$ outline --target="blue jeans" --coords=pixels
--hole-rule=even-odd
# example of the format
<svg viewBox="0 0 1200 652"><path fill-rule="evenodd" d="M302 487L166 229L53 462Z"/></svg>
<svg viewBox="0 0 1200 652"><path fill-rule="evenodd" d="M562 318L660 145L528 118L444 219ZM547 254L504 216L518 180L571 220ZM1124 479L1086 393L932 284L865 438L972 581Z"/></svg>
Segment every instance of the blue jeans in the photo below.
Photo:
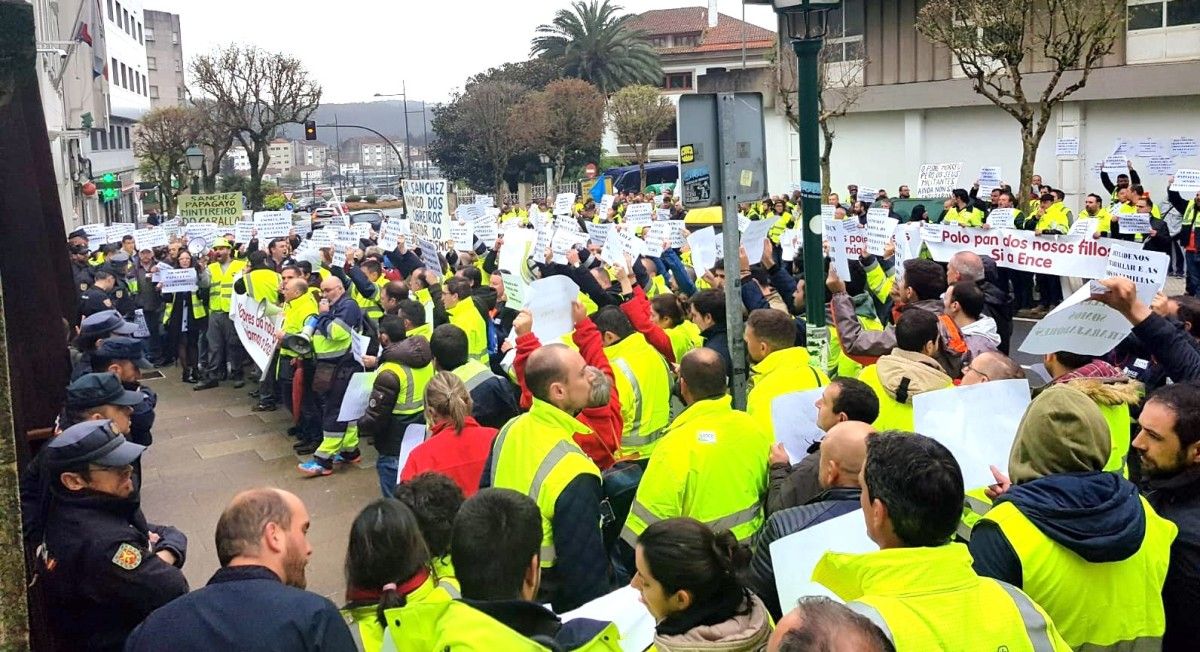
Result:
<svg viewBox="0 0 1200 652"><path fill-rule="evenodd" d="M398 468L399 457L380 455L377 460L376 465L382 496L386 498L390 498L394 497L394 490L398 482L399 466Z"/></svg>

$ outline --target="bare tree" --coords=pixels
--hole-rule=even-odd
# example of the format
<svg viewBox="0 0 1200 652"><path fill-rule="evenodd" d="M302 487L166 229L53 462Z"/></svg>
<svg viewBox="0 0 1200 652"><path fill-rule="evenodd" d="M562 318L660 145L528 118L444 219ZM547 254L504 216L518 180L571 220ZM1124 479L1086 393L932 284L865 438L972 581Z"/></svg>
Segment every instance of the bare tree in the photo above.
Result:
<svg viewBox="0 0 1200 652"><path fill-rule="evenodd" d="M202 114L196 136L196 144L205 152L205 162L200 175L203 192L216 193L217 179L221 172L223 161L235 142L235 131L229 116L224 114L222 107L209 98L194 98L191 103Z"/></svg>
<svg viewBox="0 0 1200 652"><path fill-rule="evenodd" d="M1126 0L929 0L920 10L916 26L925 37L948 48L976 91L1018 121L1022 140L1021 187L1028 187L1032 178L1037 148L1050 122L1054 106L1085 86L1093 69L1113 50L1117 38L1125 29Z"/></svg>
<svg viewBox="0 0 1200 652"><path fill-rule="evenodd" d="M508 192L504 177L510 158L520 150L520 145L510 129L510 115L527 91L524 87L511 82L499 81L489 81L470 86L459 101L459 117L473 146L478 148L483 159L491 166L496 193L503 195Z"/></svg>
<svg viewBox="0 0 1200 652"><path fill-rule="evenodd" d="M267 52L252 46L231 45L208 55L197 56L190 66L197 87L213 100L246 151L251 166L247 200L251 208L261 208L263 199L261 179L270 161L268 146L281 125L306 121L319 105L321 89L298 59L279 53Z"/></svg>
<svg viewBox="0 0 1200 652"><path fill-rule="evenodd" d="M845 116L858 102L866 90L862 82L862 76L868 61L865 57L856 60L842 61L843 44L825 44L818 55L818 85L821 91L818 97L818 120L822 135L820 166L822 197L830 195L831 159L836 133L834 126L835 120ZM776 85L781 105L788 120L794 129L799 128L798 103L797 64L795 56L789 48L779 48L780 55L776 69Z"/></svg>
<svg viewBox="0 0 1200 652"><path fill-rule="evenodd" d="M648 159L650 147L661 132L667 128L675 118L676 110L673 104L659 93L659 88L647 85L632 85L621 89L610 98L609 113L620 141L632 145L640 174L640 189L644 190L646 183L645 163Z"/></svg>
<svg viewBox="0 0 1200 652"><path fill-rule="evenodd" d="M526 150L551 155L555 165L555 178L561 180L565 172L567 156L572 152L599 146L602 136L604 121L605 98L594 85L579 79L564 79L551 82L543 91L527 95L510 115L510 130Z"/></svg>
<svg viewBox="0 0 1200 652"><path fill-rule="evenodd" d="M164 214L174 214L176 198L188 185L188 169L185 151L195 142L203 116L198 109L192 107L164 106L152 110L143 116L135 130L134 149L144 171L148 172L158 186Z"/></svg>

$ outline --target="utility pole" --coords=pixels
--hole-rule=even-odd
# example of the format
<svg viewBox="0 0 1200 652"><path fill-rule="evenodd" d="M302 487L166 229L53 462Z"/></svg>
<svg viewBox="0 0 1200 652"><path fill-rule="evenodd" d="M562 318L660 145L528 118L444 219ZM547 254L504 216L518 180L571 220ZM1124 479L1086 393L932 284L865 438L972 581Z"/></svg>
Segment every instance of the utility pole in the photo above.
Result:
<svg viewBox="0 0 1200 652"><path fill-rule="evenodd" d="M406 83L402 80L402 96L404 115L405 141L405 155L406 163L409 167L408 174L410 178L413 176L411 166L411 154L410 139L408 117L406 87Z"/></svg>

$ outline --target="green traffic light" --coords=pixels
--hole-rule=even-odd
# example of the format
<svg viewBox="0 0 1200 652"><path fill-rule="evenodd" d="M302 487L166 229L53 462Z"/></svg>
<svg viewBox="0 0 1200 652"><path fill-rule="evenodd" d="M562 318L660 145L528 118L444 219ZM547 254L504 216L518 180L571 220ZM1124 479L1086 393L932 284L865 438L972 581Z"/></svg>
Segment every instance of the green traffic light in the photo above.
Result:
<svg viewBox="0 0 1200 652"><path fill-rule="evenodd" d="M102 181L107 184L110 184L114 182L115 178L114 174L110 173L106 173L102 178Z"/></svg>

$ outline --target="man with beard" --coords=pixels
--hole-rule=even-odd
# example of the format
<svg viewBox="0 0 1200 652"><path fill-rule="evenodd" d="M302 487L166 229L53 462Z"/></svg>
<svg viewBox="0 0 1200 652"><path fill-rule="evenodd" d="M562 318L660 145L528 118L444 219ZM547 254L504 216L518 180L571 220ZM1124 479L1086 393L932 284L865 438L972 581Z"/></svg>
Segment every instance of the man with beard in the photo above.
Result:
<svg viewBox="0 0 1200 652"><path fill-rule="evenodd" d="M320 650L353 652L356 648L348 629L334 604L324 597L303 590L306 585L305 571L312 549L307 537L310 521L306 507L296 495L276 488L254 488L238 494L220 517L216 530L217 555L222 566L204 587L156 611L130 635L125 649L130 652L169 649L181 652L216 650Z"/></svg>
<svg viewBox="0 0 1200 652"><path fill-rule="evenodd" d="M1163 387L1151 395L1138 418L1140 429L1132 444L1140 460L1147 498L1158 514L1174 523L1180 529L1171 549L1170 562L1162 594L1167 627L1162 640L1162 650L1167 651L1191 649L1200 638L1200 623L1192 614L1193 607L1200 599L1200 384L1188 382Z"/></svg>

